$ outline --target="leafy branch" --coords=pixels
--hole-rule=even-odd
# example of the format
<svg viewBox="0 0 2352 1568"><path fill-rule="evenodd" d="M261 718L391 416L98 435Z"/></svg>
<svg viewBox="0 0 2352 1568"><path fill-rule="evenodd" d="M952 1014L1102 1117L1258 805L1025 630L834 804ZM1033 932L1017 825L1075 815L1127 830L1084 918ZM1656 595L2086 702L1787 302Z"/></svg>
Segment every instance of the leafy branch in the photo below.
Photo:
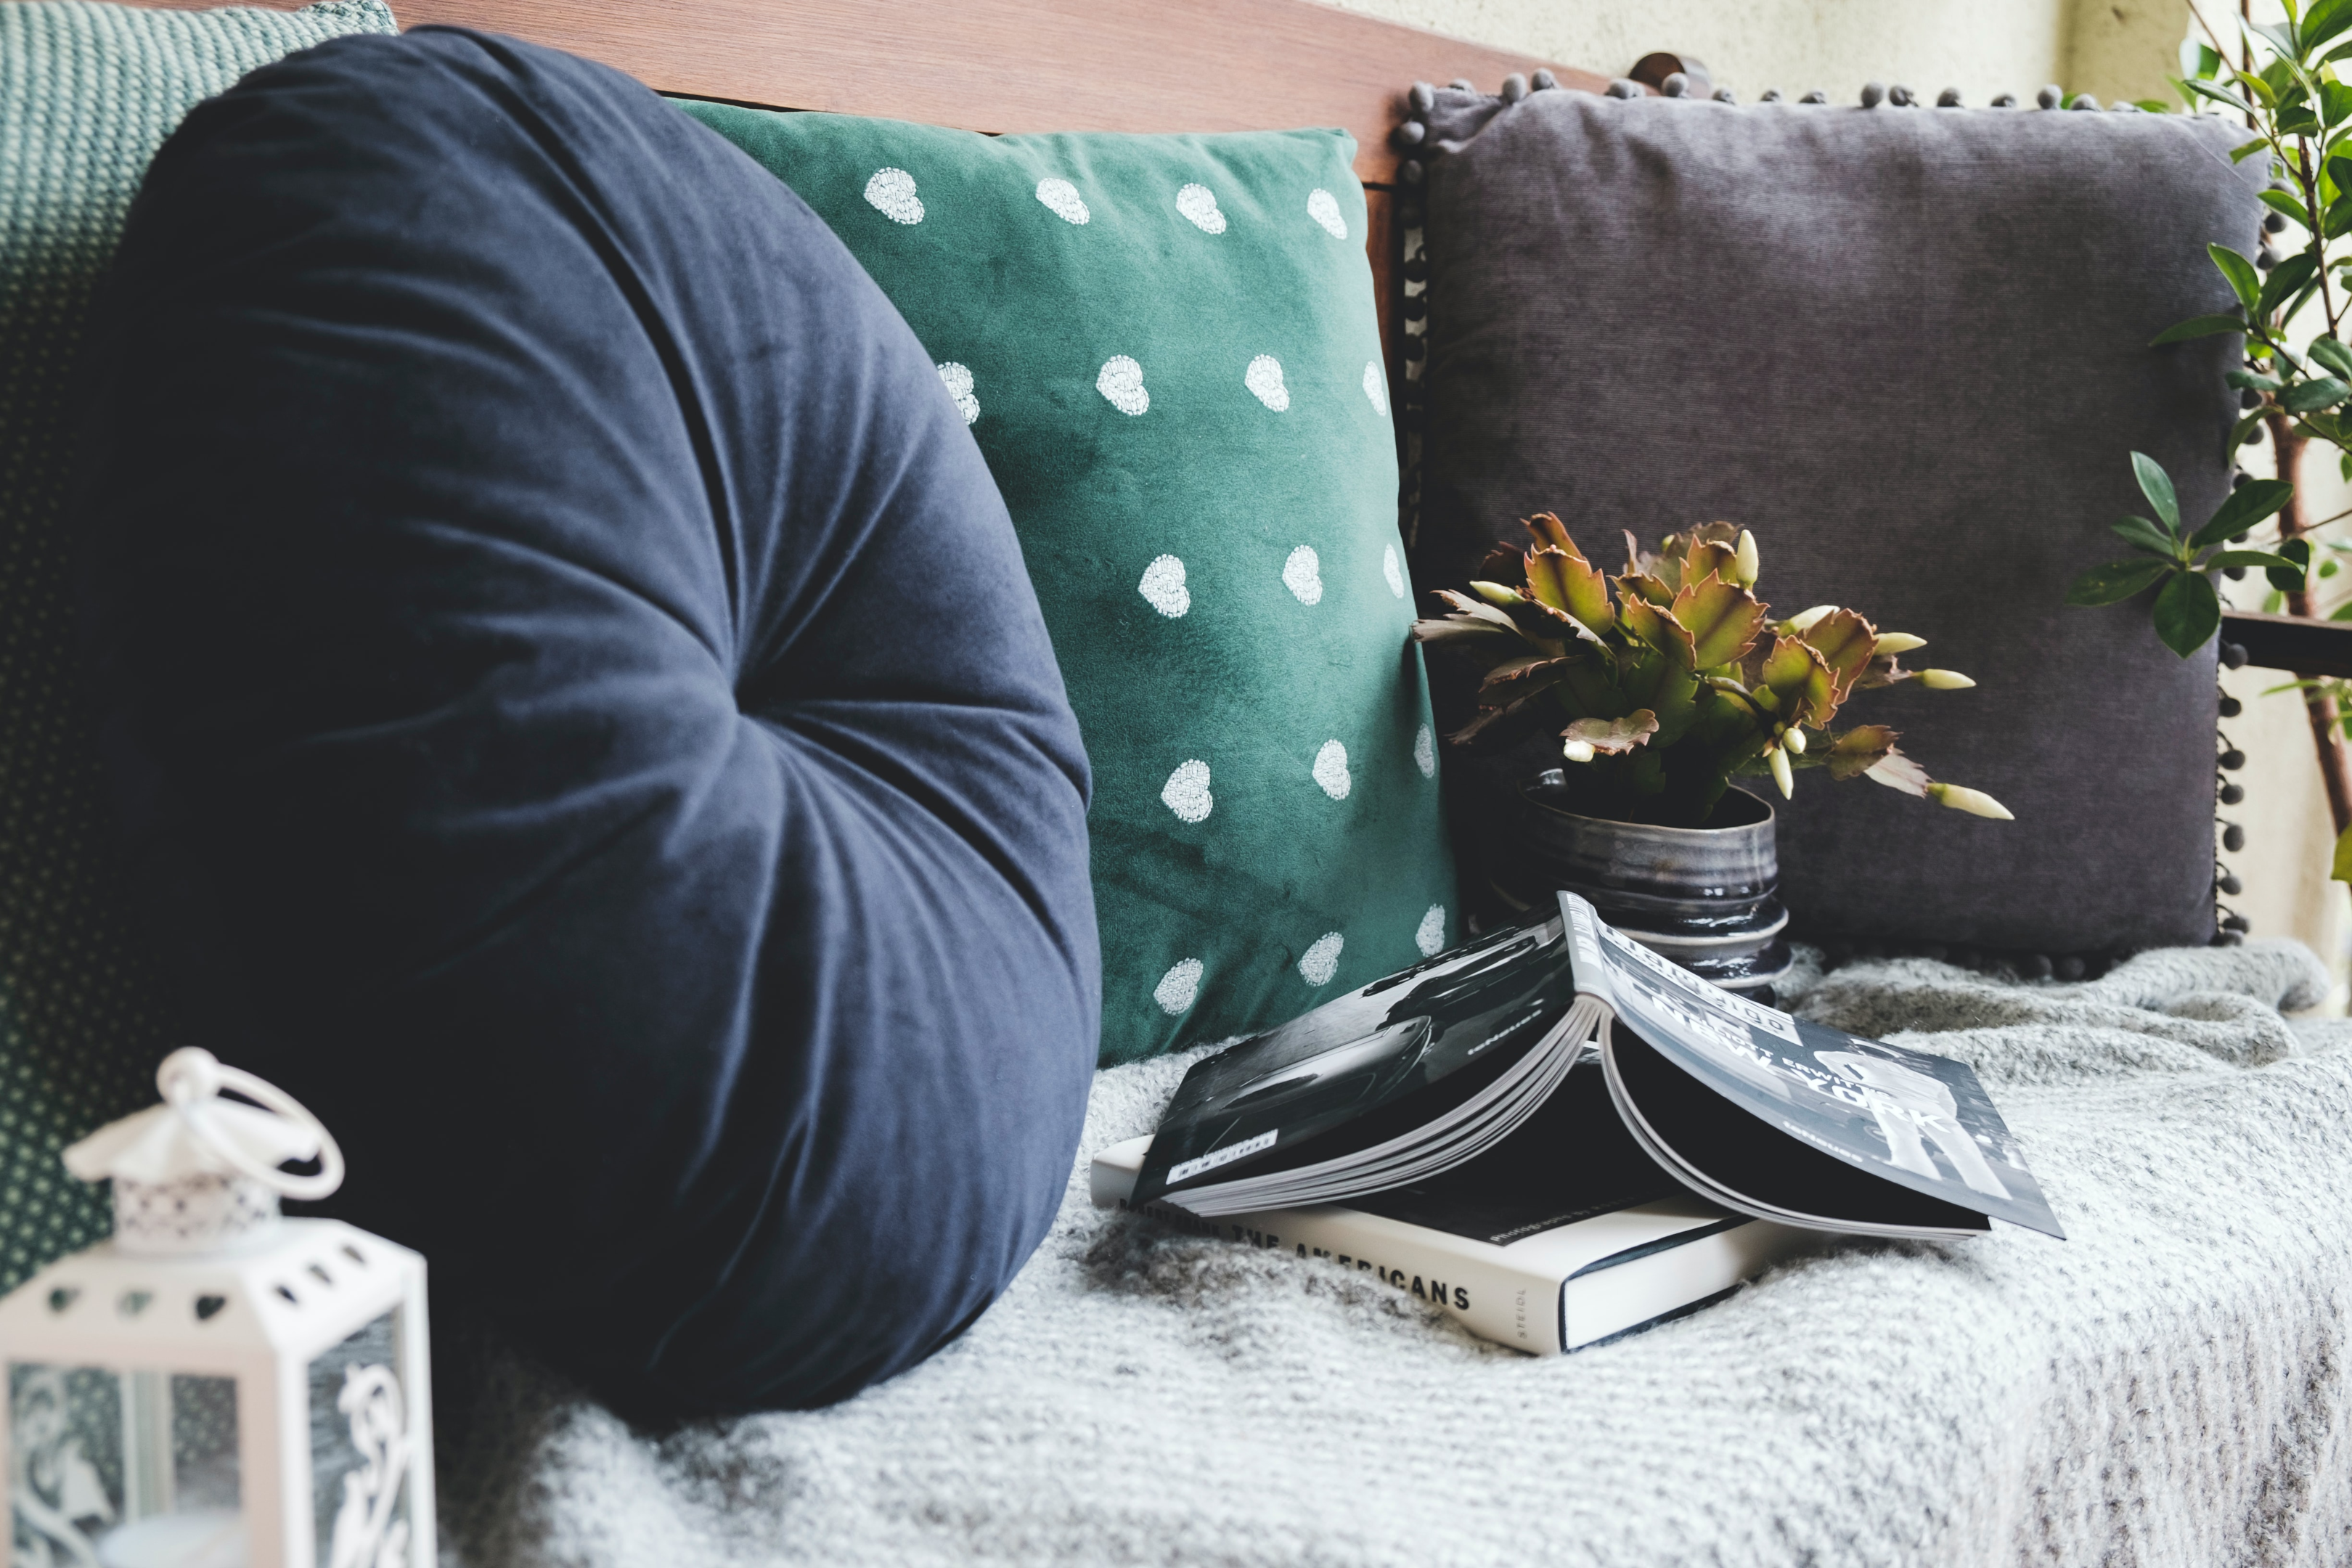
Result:
<svg viewBox="0 0 2352 1568"><path fill-rule="evenodd" d="M2294 486L2282 480L2252 480L2235 490L2202 526L2191 532L2183 530L2175 487L2166 470L2152 458L2136 451L2130 454L2137 480L2156 518L2130 515L2110 525L2136 553L2084 573L2069 589L2067 604L2099 606L2123 601L2158 586L2152 615L2158 638L2180 658L2191 656L2217 633L2221 611L2210 574L2228 568L2263 568L2275 586L2301 586L2312 552L2307 540L2286 541L2278 552L2221 548L2279 511L2293 498Z"/></svg>

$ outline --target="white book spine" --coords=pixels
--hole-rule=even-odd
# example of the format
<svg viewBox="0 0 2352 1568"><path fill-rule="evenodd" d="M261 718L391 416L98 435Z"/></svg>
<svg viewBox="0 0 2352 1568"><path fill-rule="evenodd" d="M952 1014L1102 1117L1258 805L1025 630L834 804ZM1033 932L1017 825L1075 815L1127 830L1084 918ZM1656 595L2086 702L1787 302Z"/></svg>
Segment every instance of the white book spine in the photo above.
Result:
<svg viewBox="0 0 2352 1568"><path fill-rule="evenodd" d="M1152 1203L1146 1212L1189 1233L1323 1259L1364 1274L1437 1306L1481 1337L1536 1354L1560 1353L1560 1279L1512 1265L1499 1247L1346 1208L1323 1206L1205 1218L1165 1203Z"/></svg>

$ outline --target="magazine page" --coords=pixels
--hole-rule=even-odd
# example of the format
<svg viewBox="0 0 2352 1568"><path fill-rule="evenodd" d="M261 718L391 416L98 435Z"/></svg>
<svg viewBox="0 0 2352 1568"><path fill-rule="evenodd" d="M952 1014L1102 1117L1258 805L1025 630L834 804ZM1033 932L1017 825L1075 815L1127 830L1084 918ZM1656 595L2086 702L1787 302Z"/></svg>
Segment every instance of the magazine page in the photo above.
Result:
<svg viewBox="0 0 2352 1568"><path fill-rule="evenodd" d="M1579 961L1580 988L1606 999L1617 1016L1656 1055L1765 1125L1852 1168L1958 1210L1991 1216L2063 1238L2062 1230L2015 1140L1970 1067L1948 1058L1863 1038L1759 1005L1706 983L1607 926L1580 897L1562 892L1559 900ZM1650 1131L1671 1147L1675 1130L1653 1115ZM1891 1222L1868 1228L1949 1229Z"/></svg>
<svg viewBox="0 0 2352 1568"><path fill-rule="evenodd" d="M1157 1131L1136 1190L1138 1206L1178 1189L1280 1164L1308 1140L1370 1116L1387 1140L1409 1131L1416 1117L1433 1121L1484 1090L1550 1032L1575 1002L1575 976L1561 921L1554 916L1507 927L1370 984L1197 1064L1187 1073Z"/></svg>

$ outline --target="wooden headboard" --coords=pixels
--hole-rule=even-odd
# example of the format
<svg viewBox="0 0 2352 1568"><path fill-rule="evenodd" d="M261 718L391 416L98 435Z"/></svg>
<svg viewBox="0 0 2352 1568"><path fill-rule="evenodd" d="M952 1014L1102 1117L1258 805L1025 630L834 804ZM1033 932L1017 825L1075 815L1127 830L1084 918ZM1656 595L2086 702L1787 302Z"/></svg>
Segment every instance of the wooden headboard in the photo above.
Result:
<svg viewBox="0 0 2352 1568"><path fill-rule="evenodd" d="M1605 77L1301 0L390 0L403 25L451 24L506 34L603 61L665 92L761 106L891 117L994 133L1048 131L1210 132L1338 124L1355 134L1370 213L1367 237L1391 380L1401 374L1399 238L1393 219L1397 154L1391 142L1410 82L1466 79L1493 91L1507 74L1551 68L1562 87L1601 91ZM150 0L193 9L219 0Z"/></svg>

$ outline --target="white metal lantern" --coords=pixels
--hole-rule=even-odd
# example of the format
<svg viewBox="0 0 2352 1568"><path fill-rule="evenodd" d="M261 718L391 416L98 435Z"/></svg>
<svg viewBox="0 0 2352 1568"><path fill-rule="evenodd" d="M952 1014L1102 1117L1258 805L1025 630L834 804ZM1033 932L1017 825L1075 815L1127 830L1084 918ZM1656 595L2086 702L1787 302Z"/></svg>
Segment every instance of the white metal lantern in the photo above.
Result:
<svg viewBox="0 0 2352 1568"><path fill-rule="evenodd" d="M12 1532L11 1568L429 1568L436 1561L424 1260L417 1254L338 1221L281 1218L278 1197L321 1198L341 1184L342 1155L317 1119L277 1088L192 1048L173 1052L157 1072L164 1103L110 1124L65 1152L66 1165L84 1181L112 1180L115 1237L48 1267L0 1302L0 1354L8 1406L0 1426L0 1476ZM282 1163L316 1158L316 1175L288 1174Z"/></svg>

